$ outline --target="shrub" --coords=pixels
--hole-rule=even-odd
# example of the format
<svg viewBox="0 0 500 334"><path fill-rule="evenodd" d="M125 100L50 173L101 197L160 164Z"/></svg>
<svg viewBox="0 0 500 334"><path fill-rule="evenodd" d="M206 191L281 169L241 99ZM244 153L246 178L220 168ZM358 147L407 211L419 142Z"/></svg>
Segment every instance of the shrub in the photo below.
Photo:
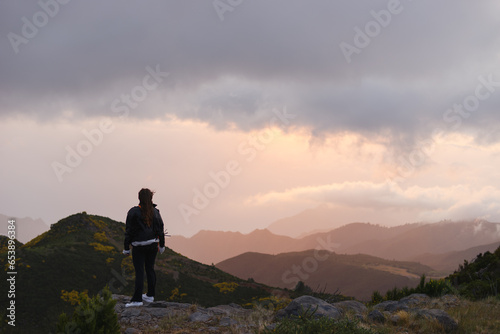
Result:
<svg viewBox="0 0 500 334"><path fill-rule="evenodd" d="M392 289L387 291L385 296L383 298L377 290L372 295L370 303L373 305L377 304L385 300L400 300L400 299L415 293L420 293L425 294L431 297L439 297L443 295L456 292L448 279L442 279L436 280L430 279L427 283L425 275L422 275L420 279L419 285L415 288L410 288L406 287L400 288L395 287Z"/></svg>
<svg viewBox="0 0 500 334"><path fill-rule="evenodd" d="M494 253L488 252L478 254L476 258L471 262L466 261L452 274L448 278L458 290L460 294L467 298L474 300L485 298L489 296L498 296L498 287L500 284L500 246Z"/></svg>
<svg viewBox="0 0 500 334"><path fill-rule="evenodd" d="M220 283L217 283L213 285L214 287L219 288L219 292L222 293L226 294L232 292L234 292L237 287L239 286L238 283L234 282L224 282Z"/></svg>
<svg viewBox="0 0 500 334"><path fill-rule="evenodd" d="M120 327L118 323L117 315L114 310L114 308L116 301L111 298L111 293L107 286L102 290L102 295L97 295L91 298L90 298L84 294L80 294L80 299L78 307L75 310L71 319L64 313L60 315L58 324L57 325L57 333L73 333L77 332L84 333L107 334L120 334Z"/></svg>
<svg viewBox="0 0 500 334"><path fill-rule="evenodd" d="M70 303L71 305L75 305L79 304L82 297L84 298L88 298L88 291L86 290L80 293L77 292L79 291L73 290L71 291L61 290L61 299L65 301Z"/></svg>
<svg viewBox="0 0 500 334"><path fill-rule="evenodd" d="M94 242L95 243L90 243L89 245L94 247L94 250L104 252L110 252L114 251L115 248L112 246L106 246L100 243Z"/></svg>

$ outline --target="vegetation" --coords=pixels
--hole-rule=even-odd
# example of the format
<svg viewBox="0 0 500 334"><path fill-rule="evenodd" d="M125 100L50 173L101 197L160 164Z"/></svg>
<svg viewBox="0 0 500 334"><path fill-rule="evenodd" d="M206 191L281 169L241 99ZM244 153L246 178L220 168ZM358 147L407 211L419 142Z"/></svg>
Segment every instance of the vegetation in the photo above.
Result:
<svg viewBox="0 0 500 334"><path fill-rule="evenodd" d="M457 290L459 294L472 300L476 300L499 295L500 279L500 246L494 253L488 252L478 255L473 262L464 261L464 264L459 266L459 269L449 276L448 279Z"/></svg>
<svg viewBox="0 0 500 334"><path fill-rule="evenodd" d="M284 318L276 324L276 326L272 329L268 329L263 333L294 334L294 333L301 334L371 334L376 332L370 329L359 326L359 320L344 318L340 320L336 320L326 317L317 318L315 315L316 310L306 310L299 315L299 316Z"/></svg>
<svg viewBox="0 0 500 334"><path fill-rule="evenodd" d="M117 315L114 310L114 307L116 303L111 297L111 291L107 287L102 290L102 295L97 295L91 298L88 297L85 293L81 293L78 305L74 312L72 317L70 318L64 313L60 315L58 324L57 325L57 333L73 333L77 332L82 333L109 334L120 334L120 327L118 323Z"/></svg>
<svg viewBox="0 0 500 334"><path fill-rule="evenodd" d="M476 301L462 300L459 306L452 308L447 312L456 319L459 325L458 334L475 333L500 333L500 319L498 315L500 314L500 298L496 297L488 297L480 301Z"/></svg>
<svg viewBox="0 0 500 334"><path fill-rule="evenodd" d="M385 296L383 296L377 291L373 292L371 299L370 304L373 305L377 304L383 301L391 300L395 301L415 293L425 294L431 297L438 297L447 294L452 293L455 291L448 280L444 279L436 279L438 280L431 279L426 282L426 276L422 275L418 286L414 288L410 288L406 287L400 288L395 287L392 289L386 292Z"/></svg>
<svg viewBox="0 0 500 334"><path fill-rule="evenodd" d="M322 289L318 286L315 291L310 287L306 285L303 281L299 281L291 294L291 298L296 298L305 295L309 295L326 301L332 303L341 301L346 300L351 300L354 298L344 296L340 293L338 289L332 293L326 293L326 286Z"/></svg>
<svg viewBox="0 0 500 334"><path fill-rule="evenodd" d="M427 283L425 275L422 275L418 286L414 288L402 287L404 288L395 288L386 292L384 297L376 290L371 297L371 304L373 305L385 300L398 300L411 294L416 293L422 293L432 297L438 297L447 294L455 294L471 300L478 300L490 297L495 297L499 296L500 279L500 247L493 253L489 252L478 254L476 258L470 263L466 260L454 273L445 278L436 280L431 279Z"/></svg>

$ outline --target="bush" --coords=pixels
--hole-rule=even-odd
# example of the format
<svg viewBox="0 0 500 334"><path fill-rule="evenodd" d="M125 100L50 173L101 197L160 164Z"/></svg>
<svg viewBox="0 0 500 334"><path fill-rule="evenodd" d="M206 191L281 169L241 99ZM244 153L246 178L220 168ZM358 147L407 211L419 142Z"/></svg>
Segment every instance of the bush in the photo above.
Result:
<svg viewBox="0 0 500 334"><path fill-rule="evenodd" d="M500 285L500 246L494 253L488 252L478 254L478 255L472 262L464 261L464 264L459 266L459 269L448 277L453 284L464 297L474 300L482 299L491 296L498 296L498 288Z"/></svg>
<svg viewBox="0 0 500 334"><path fill-rule="evenodd" d="M114 310L114 308L116 301L111 298L111 292L106 286L102 292L102 296L98 295L90 298L84 294L80 294L80 299L78 307L75 310L71 319L64 313L60 315L58 324L57 325L57 333L73 333L77 332L82 333L109 334L120 334L120 327L118 323L117 315Z"/></svg>
<svg viewBox="0 0 500 334"><path fill-rule="evenodd" d="M431 297L439 297L443 295L456 292L448 279L442 279L436 280L430 279L427 283L425 275L422 275L420 279L419 285L415 288L410 288L406 287L400 288L395 287L391 290L387 291L384 297L377 291L373 292L371 299L370 304L374 305L379 303L383 301L392 300L400 300L400 299L415 293L420 293L425 294Z"/></svg>

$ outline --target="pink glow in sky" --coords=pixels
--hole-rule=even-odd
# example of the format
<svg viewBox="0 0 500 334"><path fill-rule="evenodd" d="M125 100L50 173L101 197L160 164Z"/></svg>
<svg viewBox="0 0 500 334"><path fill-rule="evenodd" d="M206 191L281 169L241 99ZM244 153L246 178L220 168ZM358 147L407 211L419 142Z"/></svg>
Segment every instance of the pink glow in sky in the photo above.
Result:
<svg viewBox="0 0 500 334"><path fill-rule="evenodd" d="M230 11L222 12L210 2L70 2L46 1L51 7L25 2L2 2L0 10L0 94L1 214L42 219L50 224L73 213L84 211L124 221L127 210L137 203L137 193L142 186L156 190L155 199L172 234L192 235L201 229L247 231L268 226L273 221L325 204L335 210L335 224L363 221L392 226L411 222L483 218L500 222L499 192L500 134L500 38L498 34L497 1L400 1L242 1Z"/></svg>

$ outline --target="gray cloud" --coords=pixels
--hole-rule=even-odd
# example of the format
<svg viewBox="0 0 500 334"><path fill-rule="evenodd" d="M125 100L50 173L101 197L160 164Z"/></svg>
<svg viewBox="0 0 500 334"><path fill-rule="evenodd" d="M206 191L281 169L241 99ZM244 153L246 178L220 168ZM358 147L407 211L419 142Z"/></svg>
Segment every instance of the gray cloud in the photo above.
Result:
<svg viewBox="0 0 500 334"><path fill-rule="evenodd" d="M159 118L167 113L208 122L217 128L223 128L231 123L246 129L264 126L266 118L261 115L266 108L285 106L298 116L294 125L310 127L315 134L345 130L369 133L387 132L396 138L427 136L437 126L443 126L443 112L475 90L478 75L494 74L495 80L500 81L500 73L493 73L498 68L499 40L498 4L494 1L400 1L398 14L392 16L388 24L347 62L339 46L343 42L355 45L356 26L364 31L367 23L376 21L371 11L386 10L390 1L263 1L245 1L220 20L211 2L177 1L158 1L134 2L112 1L93 3L72 1L59 7L57 13L25 44L20 44L16 54L9 40L9 32L21 35L25 17L32 22L34 14L42 10L39 3L3 1L0 5L0 32L3 37L0 43L0 87L1 115L25 113L46 121L61 116L67 110L75 111L73 117L110 116L110 106L113 100L142 82L146 66L158 66L171 75L129 117ZM460 129L494 127L499 123L496 114L500 96L493 94L472 117L464 118ZM498 136L479 134L478 141L496 141ZM48 0L40 3L55 3Z"/></svg>

